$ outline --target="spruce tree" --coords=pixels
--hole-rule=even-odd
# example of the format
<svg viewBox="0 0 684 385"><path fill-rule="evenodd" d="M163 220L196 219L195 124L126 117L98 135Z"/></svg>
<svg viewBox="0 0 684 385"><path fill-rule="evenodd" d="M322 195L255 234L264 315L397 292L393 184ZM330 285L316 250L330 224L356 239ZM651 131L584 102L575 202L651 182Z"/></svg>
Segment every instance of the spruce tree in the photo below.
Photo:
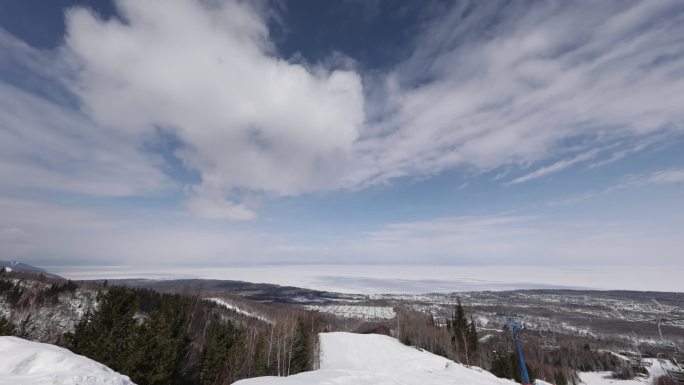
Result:
<svg viewBox="0 0 684 385"><path fill-rule="evenodd" d="M510 355L500 352L494 351L492 355L492 360L490 370L491 373L500 378L514 379L514 374L513 363L510 359Z"/></svg>
<svg viewBox="0 0 684 385"><path fill-rule="evenodd" d="M0 316L0 336L11 336L15 335L16 331L16 327L14 325L9 319L4 316Z"/></svg>
<svg viewBox="0 0 684 385"><path fill-rule="evenodd" d="M293 353L290 368L290 374L294 374L310 370L312 362L310 342L311 344L310 332L303 318L301 316L297 321L293 346Z"/></svg>
<svg viewBox="0 0 684 385"><path fill-rule="evenodd" d="M236 379L238 374L234 372L238 363L244 362L244 342L245 334L243 329L235 327L230 321L215 321L210 325L207 336L202 356L200 375L200 382L205 385L221 383L232 382L231 379Z"/></svg>
<svg viewBox="0 0 684 385"><path fill-rule="evenodd" d="M180 383L183 377L181 371L182 359L189 346L189 338L187 334L187 326L189 317L187 301L179 295L165 296L159 309L151 314L149 319L139 328L134 344L135 348L130 357L130 376L138 384L160 385Z"/></svg>
<svg viewBox="0 0 684 385"><path fill-rule="evenodd" d="M136 333L136 323L134 316L137 310L137 303L133 291L127 288L111 287L106 293L98 295L99 307L95 312L89 312L84 315L72 334L66 336L66 344L68 348L76 353L84 355L120 372L126 373L130 371L130 358Z"/></svg>
<svg viewBox="0 0 684 385"><path fill-rule="evenodd" d="M452 345L454 349L454 357L457 362L460 362L459 357L459 352L466 352L469 347L468 337L469 329L468 321L463 307L459 296L450 322L447 324L450 333Z"/></svg>
<svg viewBox="0 0 684 385"><path fill-rule="evenodd" d="M469 324L468 333L468 340L469 346L468 350L471 352L475 352L478 350L479 340L477 333L477 329L476 324L473 317L471 315L471 319Z"/></svg>

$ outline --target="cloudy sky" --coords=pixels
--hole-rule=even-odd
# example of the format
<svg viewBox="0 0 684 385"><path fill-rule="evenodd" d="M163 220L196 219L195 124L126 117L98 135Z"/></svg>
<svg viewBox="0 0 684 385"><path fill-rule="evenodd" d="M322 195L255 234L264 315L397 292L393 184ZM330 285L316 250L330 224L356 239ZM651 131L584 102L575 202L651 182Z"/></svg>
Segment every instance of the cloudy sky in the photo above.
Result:
<svg viewBox="0 0 684 385"><path fill-rule="evenodd" d="M442 264L476 266L646 266L684 270L684 3L678 0L574 2L326 1L114 0L7 0L0 2L0 258L39 264L219 266L259 264Z"/></svg>

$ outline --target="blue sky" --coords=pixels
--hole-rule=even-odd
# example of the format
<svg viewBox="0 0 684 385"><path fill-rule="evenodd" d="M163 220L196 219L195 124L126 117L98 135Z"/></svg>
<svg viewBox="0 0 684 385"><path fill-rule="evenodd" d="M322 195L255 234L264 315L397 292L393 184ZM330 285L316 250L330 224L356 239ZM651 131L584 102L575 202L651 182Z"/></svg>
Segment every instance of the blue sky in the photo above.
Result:
<svg viewBox="0 0 684 385"><path fill-rule="evenodd" d="M169 2L7 0L0 5L0 258L47 264L131 265L368 264L411 264L575 266L656 266L684 268L684 35L684 5L680 2L587 2L309 1L259 2L178 0Z"/></svg>

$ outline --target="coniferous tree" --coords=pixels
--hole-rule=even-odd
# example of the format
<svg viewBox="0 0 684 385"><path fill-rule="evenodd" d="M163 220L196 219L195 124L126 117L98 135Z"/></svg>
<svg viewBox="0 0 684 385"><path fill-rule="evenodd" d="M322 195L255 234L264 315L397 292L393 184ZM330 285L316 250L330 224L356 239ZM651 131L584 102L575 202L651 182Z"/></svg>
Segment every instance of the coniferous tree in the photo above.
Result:
<svg viewBox="0 0 684 385"><path fill-rule="evenodd" d="M311 369L312 358L310 345L311 341L309 329L306 324L303 318L299 317L297 321L295 332L293 347L292 346L293 352L289 373L294 374L306 371Z"/></svg>
<svg viewBox="0 0 684 385"><path fill-rule="evenodd" d="M96 312L87 312L76 327L74 333L65 336L67 349L68 348L76 353L84 355L108 366L117 371L125 373L130 372L131 356L136 334L136 322L134 316L137 309L137 304L135 296L132 290L119 287L112 287L105 293L98 296L99 306Z"/></svg>
<svg viewBox="0 0 684 385"><path fill-rule="evenodd" d="M134 344L135 348L130 357L130 370L129 375L139 384L159 385L180 383L184 377L180 371L183 356L189 345L189 338L187 334L188 314L188 302L178 294L170 297L165 297L159 309L151 314L150 318L139 327Z"/></svg>
<svg viewBox="0 0 684 385"><path fill-rule="evenodd" d="M478 349L479 341L477 333L477 329L476 324L473 317L471 315L471 319L469 324L468 333L468 342L469 346L468 350L471 352L476 352Z"/></svg>
<svg viewBox="0 0 684 385"><path fill-rule="evenodd" d="M234 326L232 322L216 321L211 324L208 331L207 337L202 356L200 376L200 380L202 384L230 383L237 379L238 373L235 372L244 355L244 340L245 334L243 329Z"/></svg>
<svg viewBox="0 0 684 385"><path fill-rule="evenodd" d="M459 296L453 315L447 326L451 335L451 340L454 351L455 360L460 363L459 356L461 352L465 354L466 363L468 363L468 352L471 342L469 342L470 338L469 336L470 332L469 323L467 318L461 301Z"/></svg>
<svg viewBox="0 0 684 385"><path fill-rule="evenodd" d="M494 351L492 354L492 359L490 372L496 376L502 378L513 379L514 377L513 363L512 362L509 355L501 352Z"/></svg>
<svg viewBox="0 0 684 385"><path fill-rule="evenodd" d="M15 335L16 331L16 328L12 322L4 316L0 316L0 336L11 336Z"/></svg>

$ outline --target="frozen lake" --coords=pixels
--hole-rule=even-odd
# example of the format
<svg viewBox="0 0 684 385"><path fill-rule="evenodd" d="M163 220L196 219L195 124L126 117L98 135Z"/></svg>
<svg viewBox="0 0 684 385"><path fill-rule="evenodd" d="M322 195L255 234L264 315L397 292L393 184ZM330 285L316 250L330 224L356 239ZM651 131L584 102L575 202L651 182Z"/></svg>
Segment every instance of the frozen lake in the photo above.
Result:
<svg viewBox="0 0 684 385"><path fill-rule="evenodd" d="M558 268L465 266L351 265L260 265L256 266L211 267L125 266L78 267L66 266L45 267L48 271L72 279L109 279L128 278L173 279L195 278L237 280L258 283L269 283L348 293L409 293L414 294L434 292L559 288L621 290L684 291L684 280L680 279L683 273L681 269L630 267L582 269L576 268Z"/></svg>

